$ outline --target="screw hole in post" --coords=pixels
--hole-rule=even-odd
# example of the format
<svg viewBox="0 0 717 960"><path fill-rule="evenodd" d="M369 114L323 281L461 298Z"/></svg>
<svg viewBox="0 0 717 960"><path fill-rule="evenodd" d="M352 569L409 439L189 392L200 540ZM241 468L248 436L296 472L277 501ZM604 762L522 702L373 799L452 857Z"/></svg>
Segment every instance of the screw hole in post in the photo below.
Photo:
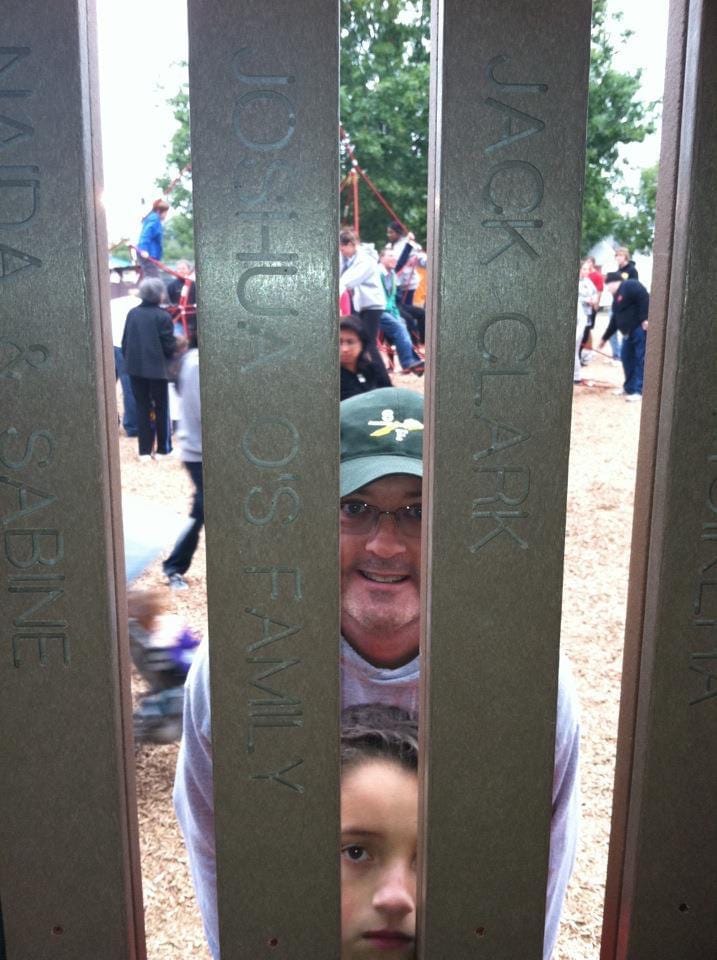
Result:
<svg viewBox="0 0 717 960"><path fill-rule="evenodd" d="M690 909L689 908L688 904L685 903L681 903L678 908L680 912L686 912Z"/></svg>
<svg viewBox="0 0 717 960"><path fill-rule="evenodd" d="M276 937L271 937L267 942L269 947L274 948L278 946L279 942L278 938Z"/></svg>
<svg viewBox="0 0 717 960"><path fill-rule="evenodd" d="M480 926L475 929L475 935L481 938L484 937L486 932L486 928L484 926Z"/></svg>
<svg viewBox="0 0 717 960"><path fill-rule="evenodd" d="M61 936L64 932L64 928L60 925L54 925L51 932L53 936Z"/></svg>

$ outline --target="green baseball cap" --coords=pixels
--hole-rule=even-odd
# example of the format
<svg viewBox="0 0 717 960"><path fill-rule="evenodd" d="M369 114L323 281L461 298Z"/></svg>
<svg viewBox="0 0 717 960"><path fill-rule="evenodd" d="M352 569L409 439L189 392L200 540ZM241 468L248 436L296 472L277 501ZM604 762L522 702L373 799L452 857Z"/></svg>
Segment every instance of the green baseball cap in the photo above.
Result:
<svg viewBox="0 0 717 960"><path fill-rule="evenodd" d="M412 390L396 388L382 388L351 397L340 403L341 446L340 495L345 496L382 477L393 474L406 474L423 477L423 397Z"/></svg>

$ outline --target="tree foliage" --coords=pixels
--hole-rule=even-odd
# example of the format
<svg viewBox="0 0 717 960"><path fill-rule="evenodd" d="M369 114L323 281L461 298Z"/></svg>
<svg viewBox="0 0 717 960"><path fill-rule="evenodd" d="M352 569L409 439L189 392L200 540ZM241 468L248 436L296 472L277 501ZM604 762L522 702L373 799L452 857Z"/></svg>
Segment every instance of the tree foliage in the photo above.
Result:
<svg viewBox="0 0 717 960"><path fill-rule="evenodd" d="M341 51L340 116L358 162L400 218L423 241L426 235L430 0L341 0ZM583 250L611 235L635 250L650 249L653 220L656 172L644 171L639 191L630 191L623 185L619 145L640 142L654 130L655 104L639 101L640 71L622 72L614 66L615 52L630 36L626 30L615 45L610 33L607 0L593 0L593 12L585 193L583 209ZM192 257L192 214L191 173L184 173L168 198L175 212L167 224L165 239L167 258ZM168 102L178 123L167 157L167 174L157 182L165 190L190 163L188 83ZM390 216L362 180L360 187L361 238L382 245ZM352 224L354 214L347 202L350 192L342 193L342 219ZM342 150L342 175L351 170L351 158ZM614 205L622 199L623 211Z"/></svg>
<svg viewBox="0 0 717 960"><path fill-rule="evenodd" d="M430 4L403 0L341 0L341 50L340 115L358 162L402 221L423 241L426 235L427 195L427 164ZM362 181L360 187L360 232L364 241L385 242L385 227L391 217ZM342 159L343 174L350 170L350 159L345 154Z"/></svg>
<svg viewBox="0 0 717 960"><path fill-rule="evenodd" d="M168 99L167 103L172 108L177 127L172 138L169 151L166 158L167 168L166 174L155 182L164 191L170 190L167 197L174 214L166 221L164 240L164 256L166 261L175 261L181 259L193 260L193 221L189 111L189 83L185 81L176 95Z"/></svg>
<svg viewBox="0 0 717 960"><path fill-rule="evenodd" d="M641 170L639 186L636 191L626 188L622 191L623 197L633 211L630 215L624 218L620 227L620 241L634 252L645 254L651 251L653 243L658 175L658 164Z"/></svg>
<svg viewBox="0 0 717 960"><path fill-rule="evenodd" d="M629 219L619 212L612 201L622 188L622 166L619 156L619 145L643 141L655 128L655 104L639 101L641 70L628 73L617 70L614 65L616 49L608 31L607 0L593 0L585 189L583 209L583 248L587 250L601 239L614 235L623 243L627 234L634 231ZM622 47L631 34L624 30L619 42Z"/></svg>

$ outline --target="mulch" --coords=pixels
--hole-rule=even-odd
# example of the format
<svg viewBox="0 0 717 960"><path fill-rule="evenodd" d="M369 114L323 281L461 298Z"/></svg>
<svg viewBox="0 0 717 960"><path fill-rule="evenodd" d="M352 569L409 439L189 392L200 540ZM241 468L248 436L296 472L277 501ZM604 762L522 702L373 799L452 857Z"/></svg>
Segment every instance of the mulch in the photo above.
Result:
<svg viewBox="0 0 717 960"><path fill-rule="evenodd" d="M561 645L573 665L580 697L582 721L582 816L579 855L563 913L561 936L554 960L593 960L598 955L610 822L635 469L641 404L626 404L607 389L621 383L621 370L599 357L584 372L594 385L574 387ZM187 865L185 851L172 810L171 792L178 745L143 745L136 747L136 770L148 952L149 960L209 960ZM187 513L193 487L178 460L138 464L135 440L120 438L123 489L174 506L180 513ZM205 559L203 537L187 577L191 590L167 594L169 605L195 629L206 634ZM137 583L141 586L162 586L161 560L156 562ZM424 382L412 376L399 376L395 384L421 390ZM134 693L141 691L141 680L134 678Z"/></svg>

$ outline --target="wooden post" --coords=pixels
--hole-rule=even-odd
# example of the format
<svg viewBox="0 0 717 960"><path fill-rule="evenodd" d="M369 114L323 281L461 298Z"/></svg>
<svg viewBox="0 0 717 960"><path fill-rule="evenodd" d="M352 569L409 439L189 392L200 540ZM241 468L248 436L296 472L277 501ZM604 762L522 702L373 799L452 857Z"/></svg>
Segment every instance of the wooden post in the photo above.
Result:
<svg viewBox="0 0 717 960"><path fill-rule="evenodd" d="M94 208L101 183L93 8L86 0L29 1L4 5L0 71L0 519L3 620L0 648L0 735L2 742L0 813L0 878L5 945L9 960L35 957L124 959L144 957L137 848L122 539L118 516L118 474L112 345L108 323L101 323L101 304L109 299L105 224Z"/></svg>
<svg viewBox="0 0 717 960"><path fill-rule="evenodd" d="M338 771L338 348L337 344L338 186L338 5L332 0L250 2L238 5L230 0L190 0L191 120L206 490L209 619L219 912L222 958L337 957L339 952Z"/></svg>
<svg viewBox="0 0 717 960"><path fill-rule="evenodd" d="M681 122L670 112L666 129L679 132L676 190L668 167L659 202L662 209L673 190L676 197L666 330L657 345L665 344L660 390L651 398L658 407L654 483L647 549L647 568L634 737L625 736L619 745L619 764L632 763L625 840L612 848L621 870L611 869L605 924L610 932L616 925L615 950L602 956L640 960L662 955L698 960L714 954L717 934L714 905L717 894L717 831L713 825L717 783L714 748L717 737L717 430L717 379L714 374L717 344L712 285L717 209L714 190L717 143L717 66L713 54L717 15L714 4L690 0L684 30L675 30L670 46L673 76L675 59L685 65ZM652 485L649 473L640 472L637 481L638 494ZM613 838L619 838L622 814L618 807L613 820ZM680 104L674 93L670 105Z"/></svg>
<svg viewBox="0 0 717 960"><path fill-rule="evenodd" d="M554 743L567 469L576 314L590 27L590 2L552 8L522 0L499 4L445 0L434 5L433 32L430 265L431 315L426 498L430 530L424 556L425 631L424 759L421 957L540 958L542 953Z"/></svg>

